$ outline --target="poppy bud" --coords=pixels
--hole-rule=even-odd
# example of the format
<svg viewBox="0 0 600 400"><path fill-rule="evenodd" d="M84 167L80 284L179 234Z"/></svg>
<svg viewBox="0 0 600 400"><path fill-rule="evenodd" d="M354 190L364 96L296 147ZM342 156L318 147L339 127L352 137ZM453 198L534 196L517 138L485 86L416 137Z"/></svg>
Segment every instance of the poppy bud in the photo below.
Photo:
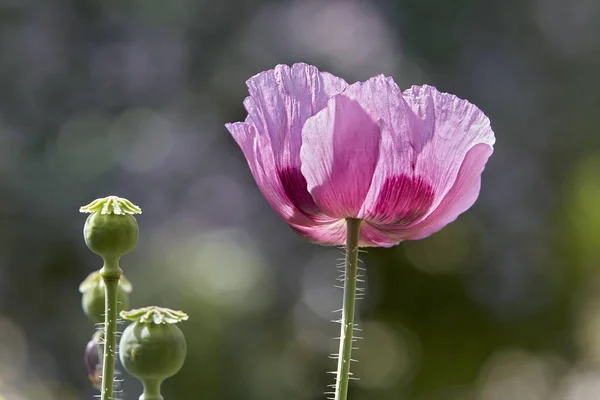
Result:
<svg viewBox="0 0 600 400"><path fill-rule="evenodd" d="M101 385L102 361L103 348L102 345L102 334L98 330L92 337L92 339L87 344L84 357L84 361L87 368L88 376L92 384L95 389L100 389Z"/></svg>

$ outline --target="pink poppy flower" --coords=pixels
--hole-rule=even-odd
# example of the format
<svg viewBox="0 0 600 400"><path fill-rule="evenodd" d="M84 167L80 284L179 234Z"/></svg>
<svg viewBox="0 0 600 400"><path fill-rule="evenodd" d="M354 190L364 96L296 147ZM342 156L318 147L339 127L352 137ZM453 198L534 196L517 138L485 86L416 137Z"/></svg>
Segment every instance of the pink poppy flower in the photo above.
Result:
<svg viewBox="0 0 600 400"><path fill-rule="evenodd" d="M346 237L346 218L362 219L360 246L393 246L404 240L422 238L438 231L472 206L479 194L482 171L492 151L495 140L488 118L475 106L450 94L442 93L430 86L414 86L403 93L391 78L380 75L366 81L352 84L309 65L299 63L291 66L281 65L251 77L247 82L249 95L244 102L248 115L245 121L226 125L243 152L261 192L276 212L297 232L311 241L326 245L343 245Z"/></svg>

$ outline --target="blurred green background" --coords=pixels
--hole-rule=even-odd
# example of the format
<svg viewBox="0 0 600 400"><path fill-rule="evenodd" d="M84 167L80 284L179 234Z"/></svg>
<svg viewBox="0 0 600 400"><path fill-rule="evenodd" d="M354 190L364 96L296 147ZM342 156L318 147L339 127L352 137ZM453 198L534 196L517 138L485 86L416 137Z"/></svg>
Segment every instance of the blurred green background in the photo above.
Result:
<svg viewBox="0 0 600 400"><path fill-rule="evenodd" d="M367 295L358 308L363 332L350 398L354 400L595 400L600 398L600 37L600 2L593 0L405 0L397 1L239 0L0 0L0 400L91 399L93 395L82 360L84 348L94 330L81 311L78 284L102 263L84 245L81 232L85 218L77 207L109 193L128 198L145 210L139 218L141 236L137 249L122 260L122 267L134 286L132 306L157 305L186 310L191 319L181 325L190 343L187 361L180 374L164 383L165 399L282 400L322 399L336 364L326 356L337 349L338 326L330 322L341 303L341 292L333 288L340 249L310 245L295 235L272 211L255 186L244 157L222 124L244 118L245 79L278 63L309 62L353 82L381 73L393 76L402 88L427 83L475 103L489 116L497 136L496 150L484 172L481 196L473 208L441 232L425 240L365 253ZM131 377L124 382L122 398L137 399L141 387Z"/></svg>

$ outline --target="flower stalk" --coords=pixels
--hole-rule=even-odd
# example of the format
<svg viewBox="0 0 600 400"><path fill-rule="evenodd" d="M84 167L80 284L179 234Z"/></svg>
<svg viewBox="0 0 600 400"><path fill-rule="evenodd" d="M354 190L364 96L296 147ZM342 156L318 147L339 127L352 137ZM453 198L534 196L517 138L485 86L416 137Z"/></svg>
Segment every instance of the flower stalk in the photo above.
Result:
<svg viewBox="0 0 600 400"><path fill-rule="evenodd" d="M349 218L346 221L347 227L346 250L343 292L343 299L341 323L340 342L338 357L338 364L336 376L335 400L346 400L347 396L350 377L351 354L353 346L355 322L354 321L358 274L358 259L359 243L361 220L357 219Z"/></svg>
<svg viewBox="0 0 600 400"><path fill-rule="evenodd" d="M99 271L104 281L105 291L105 313L104 334L105 340L103 360L102 379L101 400L111 400L114 388L114 383L116 344L116 338L118 311L118 304L117 300L118 292L118 284L122 271L117 263L110 265L105 262L103 268Z"/></svg>
<svg viewBox="0 0 600 400"><path fill-rule="evenodd" d="M90 273L80 285L79 290L82 294L82 308L87 317L94 323L104 323L105 319L105 291L104 282L99 270ZM118 311L128 308L129 300L129 296L133 289L132 285L123 274L121 276L118 285L119 286L117 298L118 304Z"/></svg>
<svg viewBox="0 0 600 400"><path fill-rule="evenodd" d="M162 379L148 379L143 382L144 392L139 398L139 400L164 400L164 398L161 394L160 387L161 389Z"/></svg>

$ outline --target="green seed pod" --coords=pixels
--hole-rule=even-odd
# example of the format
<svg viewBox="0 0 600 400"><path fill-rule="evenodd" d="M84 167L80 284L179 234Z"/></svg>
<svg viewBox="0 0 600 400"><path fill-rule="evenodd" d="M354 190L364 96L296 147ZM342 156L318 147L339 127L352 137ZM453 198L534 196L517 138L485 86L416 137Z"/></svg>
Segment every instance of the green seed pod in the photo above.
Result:
<svg viewBox="0 0 600 400"><path fill-rule="evenodd" d="M97 199L86 206L80 207L80 212L92 214L87 218L84 228L84 236L86 244L90 250L99 255L105 259L117 259L129 252L134 248L137 242L139 231L137 221L133 214L141 214L141 209L133 204L129 201L115 196L109 196L109 197Z"/></svg>
<svg viewBox="0 0 600 400"><path fill-rule="evenodd" d="M135 321L124 330L120 341L119 352L121 363L128 373L142 381L144 385L145 394L140 399L160 398L160 383L165 379L177 373L181 368L184 362L187 350L186 340L182 332L175 324L181 321L187 320L188 316L183 312L152 306L136 310L120 312L122 318Z"/></svg>
<svg viewBox="0 0 600 400"><path fill-rule="evenodd" d="M79 286L79 290L82 294L82 308L86 316L94 323L100 323L104 322L105 303L105 284L98 270L89 275ZM129 298L129 294L132 290L132 285L122 274L118 284L117 299L117 308L118 312L128 308Z"/></svg>

